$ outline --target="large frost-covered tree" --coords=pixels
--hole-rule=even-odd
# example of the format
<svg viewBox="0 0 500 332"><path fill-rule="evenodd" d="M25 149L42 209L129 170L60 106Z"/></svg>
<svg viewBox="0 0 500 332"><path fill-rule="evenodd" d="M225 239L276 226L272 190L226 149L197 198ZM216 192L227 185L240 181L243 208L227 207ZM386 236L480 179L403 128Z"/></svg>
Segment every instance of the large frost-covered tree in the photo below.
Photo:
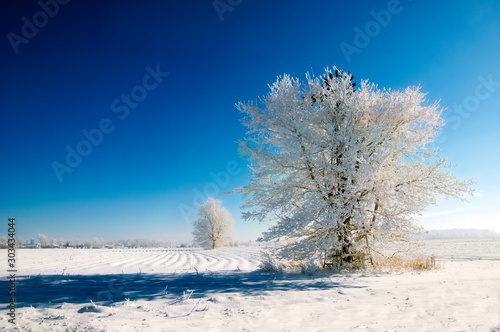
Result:
<svg viewBox="0 0 500 332"><path fill-rule="evenodd" d="M194 224L193 234L195 242L205 248L210 248L212 249L224 246L231 243L233 235L233 226L234 222L230 214L226 209L222 207L222 202L211 197L209 197L204 203L199 206L198 217Z"/></svg>
<svg viewBox="0 0 500 332"><path fill-rule="evenodd" d="M283 257L301 260L318 260L343 265L372 253L376 246L387 241L403 240L422 231L413 218L440 195L449 198L463 198L471 192L469 182L458 179L448 169L453 166L438 154L438 150L432 144L444 123L438 103L428 104L419 88L410 87L402 91L380 90L375 85L363 80L357 90L350 74L333 68L320 77L306 76L305 84L285 74L270 87L270 93L256 102L238 104L237 108L244 113L243 123L247 128L247 137L239 143L241 155L250 162L250 183L237 190L246 199L244 218L261 221L271 220L275 223L263 234L262 241L281 240L283 244L279 252Z"/></svg>

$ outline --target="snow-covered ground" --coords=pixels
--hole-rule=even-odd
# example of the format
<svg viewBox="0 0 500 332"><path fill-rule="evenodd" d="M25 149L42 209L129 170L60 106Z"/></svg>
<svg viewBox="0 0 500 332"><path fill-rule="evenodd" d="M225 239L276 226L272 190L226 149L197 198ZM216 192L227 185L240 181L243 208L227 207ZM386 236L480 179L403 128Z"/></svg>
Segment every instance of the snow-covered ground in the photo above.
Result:
<svg viewBox="0 0 500 332"><path fill-rule="evenodd" d="M338 274L322 273L312 276L294 272L279 274L258 271L261 255L261 247L240 247L209 251L198 249L26 249L17 251L18 268L16 321L18 330L27 331L482 331L500 331L500 239L438 240L426 241L424 251L435 255L442 268L433 271L384 274L366 273ZM8 321L6 305L10 298L1 296L0 327L4 330L16 330ZM5 296L9 285L4 271L0 283L0 290ZM1 250L0 265L7 267L7 251Z"/></svg>

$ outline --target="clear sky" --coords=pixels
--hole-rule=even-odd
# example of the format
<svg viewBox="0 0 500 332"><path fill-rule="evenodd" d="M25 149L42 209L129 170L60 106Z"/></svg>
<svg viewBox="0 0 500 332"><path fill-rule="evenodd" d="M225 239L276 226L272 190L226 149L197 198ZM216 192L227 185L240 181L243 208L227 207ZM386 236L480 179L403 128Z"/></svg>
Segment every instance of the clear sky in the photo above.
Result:
<svg viewBox="0 0 500 332"><path fill-rule="evenodd" d="M498 164L500 81L500 2L496 1L251 1L247 0L161 1L92 1L62 0L20 1L1 1L0 84L0 221L0 235L5 236L8 216L17 217L18 236L27 239L42 233L54 238L81 239L100 237L107 239L143 238L190 240L192 214L196 204L208 194L220 198L236 220L235 230L238 240L254 239L268 226L241 221L240 196L221 194L244 184L248 176L245 162L239 158L236 141L244 137L241 116L234 106L235 102L251 100L268 92L268 85L285 73L304 78L307 71L320 75L326 66L335 66L352 72L356 80L368 79L382 87L399 89L419 84L431 101L440 100L447 121L440 144L443 154L460 167L452 171L461 177L474 180L476 193L469 203L442 201L418 219L428 229L453 228L487 228L500 231L498 207L500 200Z"/></svg>

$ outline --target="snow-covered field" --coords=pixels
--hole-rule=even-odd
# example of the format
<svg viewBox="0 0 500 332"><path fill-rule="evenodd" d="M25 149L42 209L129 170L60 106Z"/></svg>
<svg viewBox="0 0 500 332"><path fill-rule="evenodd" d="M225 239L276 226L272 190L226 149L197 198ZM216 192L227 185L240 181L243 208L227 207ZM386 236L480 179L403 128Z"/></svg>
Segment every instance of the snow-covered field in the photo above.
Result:
<svg viewBox="0 0 500 332"><path fill-rule="evenodd" d="M500 331L500 239L477 240L438 240L426 241L425 252L435 254L442 268L433 271L382 274L368 273L336 274L322 273L312 276L294 272L279 274L258 271L261 255L261 247L240 247L209 251L198 249L105 249L101 250L73 249L17 250L18 269L16 322L18 330L27 331L494 331ZM16 330L8 321L6 305L9 298L5 297L9 284L3 271L0 287L3 294L0 315L0 327L4 330ZM2 266L7 267L7 252L2 250L0 260Z"/></svg>

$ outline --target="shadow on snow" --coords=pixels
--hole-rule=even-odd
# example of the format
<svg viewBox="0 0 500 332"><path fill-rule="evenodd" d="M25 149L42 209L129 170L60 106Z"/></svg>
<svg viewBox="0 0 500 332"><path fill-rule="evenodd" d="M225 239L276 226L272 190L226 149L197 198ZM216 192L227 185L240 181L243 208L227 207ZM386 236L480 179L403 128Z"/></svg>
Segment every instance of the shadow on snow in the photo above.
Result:
<svg viewBox="0 0 500 332"><path fill-rule="evenodd" d="M191 298L206 297L223 293L237 293L244 296L252 296L265 295L269 292L276 291L298 291L327 290L338 287L358 287L343 284L338 281L323 277L312 277L297 273L288 273L278 274L256 271L249 272L235 271L213 272L200 273L164 274L116 274L94 275L49 275L27 276L18 277L16 281L16 299L18 308L31 305L51 307L63 303L87 303L91 301L104 305L109 305L114 302L121 302L127 299L134 300L155 300L162 299L172 301L192 292ZM1 280L0 289L8 289L8 282Z"/></svg>

